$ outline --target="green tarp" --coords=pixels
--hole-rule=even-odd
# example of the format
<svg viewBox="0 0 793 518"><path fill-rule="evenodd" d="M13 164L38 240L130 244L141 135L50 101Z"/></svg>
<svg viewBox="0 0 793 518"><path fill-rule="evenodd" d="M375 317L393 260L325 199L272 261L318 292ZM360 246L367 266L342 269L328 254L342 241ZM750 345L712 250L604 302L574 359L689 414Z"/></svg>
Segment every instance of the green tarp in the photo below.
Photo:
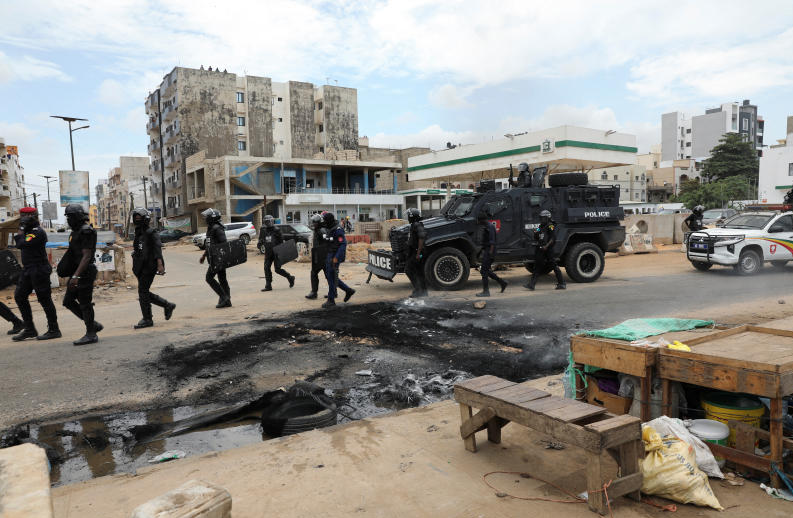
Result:
<svg viewBox="0 0 793 518"><path fill-rule="evenodd" d="M685 331L701 327L713 326L715 322L711 321L692 319L660 318L641 318L627 320L611 328L581 332L583 335L631 341L668 332Z"/></svg>

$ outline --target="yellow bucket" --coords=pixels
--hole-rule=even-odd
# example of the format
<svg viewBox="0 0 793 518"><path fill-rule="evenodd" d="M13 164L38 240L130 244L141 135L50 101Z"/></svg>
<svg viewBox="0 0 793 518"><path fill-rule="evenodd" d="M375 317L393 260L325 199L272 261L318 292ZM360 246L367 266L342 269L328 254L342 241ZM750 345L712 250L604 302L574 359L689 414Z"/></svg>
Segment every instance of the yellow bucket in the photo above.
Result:
<svg viewBox="0 0 793 518"><path fill-rule="evenodd" d="M705 412L706 419L715 420L727 424L729 420L741 421L759 428L766 408L759 399L750 395L721 392L711 392L704 395L702 399L702 406ZM728 443L730 447L735 447L735 433L731 428Z"/></svg>

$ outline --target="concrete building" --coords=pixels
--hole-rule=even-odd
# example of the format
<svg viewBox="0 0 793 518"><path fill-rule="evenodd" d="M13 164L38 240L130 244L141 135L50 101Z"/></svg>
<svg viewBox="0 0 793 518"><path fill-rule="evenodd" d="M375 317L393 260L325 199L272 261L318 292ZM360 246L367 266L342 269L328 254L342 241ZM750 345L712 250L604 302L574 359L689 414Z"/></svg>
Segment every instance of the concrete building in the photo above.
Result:
<svg viewBox="0 0 793 518"><path fill-rule="evenodd" d="M647 202L659 203L668 202L672 196L679 194L681 186L686 182L692 180L700 181L701 177L701 164L691 159L680 159L682 160L662 161L657 168L646 170L647 180Z"/></svg>
<svg viewBox="0 0 793 518"><path fill-rule="evenodd" d="M662 161L662 156L661 145L652 145L648 153L642 154L637 154L636 159L636 164L642 166L647 170L658 168Z"/></svg>
<svg viewBox="0 0 793 518"><path fill-rule="evenodd" d="M785 194L793 187L793 116L787 116L786 138L778 140L777 145L770 146L760 158L758 188L758 197L761 204L783 204Z"/></svg>
<svg viewBox="0 0 793 518"><path fill-rule="evenodd" d="M97 210L97 228L107 229L106 223L108 218L107 213L107 199L106 197L108 185L108 179L100 179L95 187L95 195Z"/></svg>
<svg viewBox="0 0 793 518"><path fill-rule="evenodd" d="M636 164L636 136L616 132L570 126L560 126L540 131L511 135L506 138L478 144L459 146L408 158L408 179L412 182L433 182L436 187L448 190L460 188L469 189L482 179L496 179L503 184L509 176L509 165L513 166L515 173L520 162L527 162L532 167L547 166L550 174L569 171L583 171Z"/></svg>
<svg viewBox="0 0 793 518"><path fill-rule="evenodd" d="M671 112L662 115L662 161L686 159L702 160L708 158L713 147L717 145L724 134L735 133L743 135L746 140L752 143L758 154L762 155L764 127L763 118L758 115L758 107L746 100L739 104L738 102L725 103L716 108L707 109L705 114L689 117L681 112Z"/></svg>
<svg viewBox="0 0 793 518"><path fill-rule="evenodd" d="M607 185L618 186L620 189L620 203L627 202L647 202L647 191L646 170L644 166L640 165L631 165L597 169L592 169L588 171L589 183L596 185Z"/></svg>
<svg viewBox="0 0 793 518"><path fill-rule="evenodd" d="M121 232L126 228L126 224L132 201L137 206L143 206L144 202L143 185L143 177L150 181L151 175L148 157L119 157L119 167L112 168L108 174L107 184L101 188L103 198L96 204L102 207L103 214L98 217L105 229ZM100 191L97 187L97 196Z"/></svg>
<svg viewBox="0 0 793 518"><path fill-rule="evenodd" d="M26 191L24 185L24 169L20 163L17 146L6 145L4 139L0 137L0 222L4 221L14 215L18 214L19 209L25 205L26 197Z"/></svg>
<svg viewBox="0 0 793 518"><path fill-rule="evenodd" d="M151 169L156 175L150 194L161 199L164 188L168 216L180 216L188 213L185 159L201 150L207 159L222 157L263 157L281 160L326 158L337 159L337 153L356 154L358 149L357 89L292 81L279 84L266 77L241 76L223 71L177 67L164 77L158 88L147 97L145 105L149 120L147 127L150 138L149 150ZM161 185L161 171L165 171L165 186Z"/></svg>

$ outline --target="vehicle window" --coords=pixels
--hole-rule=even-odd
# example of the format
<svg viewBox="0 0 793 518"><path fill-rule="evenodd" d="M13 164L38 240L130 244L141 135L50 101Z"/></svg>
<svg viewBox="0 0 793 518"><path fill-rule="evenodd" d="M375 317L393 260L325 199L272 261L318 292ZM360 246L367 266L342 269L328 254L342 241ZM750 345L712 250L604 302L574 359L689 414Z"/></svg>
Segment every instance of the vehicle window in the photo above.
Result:
<svg viewBox="0 0 793 518"><path fill-rule="evenodd" d="M706 219L718 219L723 216L721 215L724 213L720 210L708 210L703 213L703 218Z"/></svg>
<svg viewBox="0 0 793 518"><path fill-rule="evenodd" d="M469 196L461 197L456 205L450 210L449 215L456 217L462 217L466 215L470 212L476 198Z"/></svg>
<svg viewBox="0 0 793 518"><path fill-rule="evenodd" d="M744 229L763 229L773 216L765 215L749 214L747 215L743 215L737 216L726 223L723 228Z"/></svg>
<svg viewBox="0 0 793 518"><path fill-rule="evenodd" d="M246 226L246 224L242 223L233 223L228 225L227 225L226 229L229 230L237 230L242 228Z"/></svg>
<svg viewBox="0 0 793 518"><path fill-rule="evenodd" d="M780 231L785 232L789 232L793 231L793 216L789 215L785 216L782 216L771 226L775 228L777 227L781 227Z"/></svg>
<svg viewBox="0 0 793 518"><path fill-rule="evenodd" d="M441 214L445 215L457 201L457 197L453 196L446 202L442 208L441 207L440 214Z"/></svg>
<svg viewBox="0 0 793 518"><path fill-rule="evenodd" d="M534 194L530 195L530 206L539 206L541 205L543 201L545 196L541 194Z"/></svg>
<svg viewBox="0 0 793 518"><path fill-rule="evenodd" d="M296 232L301 233L308 233L312 231L305 225L300 224L298 225L293 225L293 228Z"/></svg>
<svg viewBox="0 0 793 518"><path fill-rule="evenodd" d="M493 199L486 202L483 208L488 211L488 214L493 216L511 207L510 198L506 197L498 197L500 198Z"/></svg>

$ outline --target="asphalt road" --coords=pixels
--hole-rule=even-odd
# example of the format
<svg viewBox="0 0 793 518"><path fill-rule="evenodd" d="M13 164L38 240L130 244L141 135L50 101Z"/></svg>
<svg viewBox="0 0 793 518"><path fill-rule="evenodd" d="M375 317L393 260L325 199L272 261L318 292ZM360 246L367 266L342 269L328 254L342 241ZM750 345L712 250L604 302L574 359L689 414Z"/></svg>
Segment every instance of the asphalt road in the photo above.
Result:
<svg viewBox="0 0 793 518"><path fill-rule="evenodd" d="M197 379L175 386L162 373L163 365L154 366L167 346L177 351L201 342L222 343L263 328L259 318L276 318L288 323L298 318L296 312L317 308L323 300L307 301L302 297L308 290L308 265L290 263L286 268L298 277L296 288L289 289L285 280L276 276L273 292L261 293L263 285L262 258L250 249L248 262L229 271L234 308L215 310L216 297L204 283L204 266L197 265L200 253L192 246L167 247L165 254L167 276L156 279L153 291L178 304L173 320L165 323L155 307L156 328L133 332L132 326L140 317L134 284L96 290L97 317L105 326L99 345L76 348L70 342L82 335L81 323L57 303L64 339L55 341L14 343L8 338L0 338L0 430L16 423L94 412L181 404L199 391L220 398L234 398L241 371L238 365L224 369L221 357L217 374L210 379ZM506 316L557 326L605 327L628 318L671 316L710 318L723 322L754 322L773 317L789 316L788 306L776 302L789 296L793 266L781 271L768 268L755 277L741 277L726 269L696 272L678 252L651 255L608 258L604 278L593 284L569 283L567 291L555 291L552 276L542 280L534 293L520 287L526 280L526 271L516 268L504 274L510 285L506 293L492 296L482 314L496 319ZM330 343L326 354L308 356L297 348L279 350L262 361L243 367L249 378L245 390L268 390L317 373L339 363ZM402 275L393 283L377 280L365 286L366 273L361 264L344 264L343 278L358 290L350 305L404 300L411 288ZM480 284L476 271L463 292L434 293L429 303L435 307L469 307ZM35 298L31 300L37 320L43 329L43 316ZM334 318L344 321L345 310L342 304ZM15 307L6 290L6 303Z"/></svg>

